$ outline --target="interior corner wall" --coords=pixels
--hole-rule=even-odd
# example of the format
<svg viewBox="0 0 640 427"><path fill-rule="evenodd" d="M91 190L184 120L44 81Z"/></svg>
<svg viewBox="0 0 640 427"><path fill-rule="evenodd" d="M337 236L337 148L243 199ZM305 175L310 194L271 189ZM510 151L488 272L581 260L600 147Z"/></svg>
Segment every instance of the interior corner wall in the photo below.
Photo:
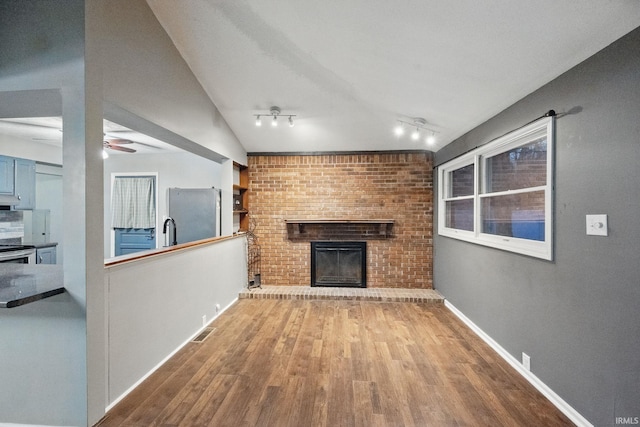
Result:
<svg viewBox="0 0 640 427"><path fill-rule="evenodd" d="M367 286L381 288L432 288L432 155L426 152L402 153L363 153L356 154L280 155L249 155L249 210L261 250L261 280L264 285L310 286L310 240L305 232L296 237L289 234L285 219L394 219L391 237L367 239ZM345 239L336 235L331 240Z"/></svg>
<svg viewBox="0 0 640 427"><path fill-rule="evenodd" d="M76 252L82 254L71 263L64 264L65 294L18 307L0 310L0 335L6 343L0 353L0 384L0 423L11 423L49 425L86 425L88 409L88 361L86 298L87 281L91 274L91 266L87 267L87 258L94 249L101 248L101 243L86 238L85 219L92 216L92 209L101 209L101 204L94 207L87 206L85 196L76 190L68 193L68 189L90 180L102 172L86 166L85 157L75 171L70 171L64 176L66 219L74 228L65 227L65 244L78 245ZM85 115L85 96L94 97L85 93L84 37L85 33L85 0L63 0L56 2L37 0L5 0L0 3L0 44L3 50L0 59L0 92L10 92L16 104L4 105L0 108L6 117L15 117L15 111L43 111L37 103L40 96L54 102L50 107L57 111L82 111L82 114L68 114L65 123L65 142L69 147L78 146L84 155L87 133ZM7 103L6 99L0 93L0 103ZM101 275L92 279L102 281Z"/></svg>
<svg viewBox="0 0 640 427"><path fill-rule="evenodd" d="M640 262L640 227L637 219L640 208L640 141L640 28L624 37L436 153L436 163L440 164L522 125L552 109L560 114L556 121L555 150L555 256L552 262L545 261L434 235L434 286L458 309L519 361L523 351L531 357L531 371L565 401L592 423L599 426L615 425L617 417L640 417L640 309ZM586 235L585 218L586 214L608 214L609 237Z"/></svg>

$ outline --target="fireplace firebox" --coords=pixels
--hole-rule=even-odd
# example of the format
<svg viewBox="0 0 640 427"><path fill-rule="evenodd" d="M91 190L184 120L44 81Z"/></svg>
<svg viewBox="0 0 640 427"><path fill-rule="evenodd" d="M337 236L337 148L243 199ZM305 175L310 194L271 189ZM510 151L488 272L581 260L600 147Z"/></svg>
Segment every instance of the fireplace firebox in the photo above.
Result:
<svg viewBox="0 0 640 427"><path fill-rule="evenodd" d="M318 241L316 242L311 242L311 286L356 287L362 288L366 287L366 241L349 242L339 241Z"/></svg>

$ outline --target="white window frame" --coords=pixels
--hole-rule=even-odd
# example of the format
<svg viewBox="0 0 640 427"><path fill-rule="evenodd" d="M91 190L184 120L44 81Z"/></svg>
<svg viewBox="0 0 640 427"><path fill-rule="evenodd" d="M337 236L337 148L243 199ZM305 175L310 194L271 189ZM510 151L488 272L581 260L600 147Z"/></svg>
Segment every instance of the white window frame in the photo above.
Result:
<svg viewBox="0 0 640 427"><path fill-rule="evenodd" d="M478 226L476 219L478 206L476 194L478 194L478 162L475 156L462 156L447 163L441 167L439 178L439 234L466 240L473 239ZM474 230L471 231L446 227L446 203L456 201L473 199L473 218ZM450 192L450 185L449 174L454 171L473 164L474 166L474 191L472 195L455 197L449 196ZM443 228L447 234L442 233Z"/></svg>
<svg viewBox="0 0 640 427"><path fill-rule="evenodd" d="M545 117L501 137L446 163L438 167L438 234L444 236L547 260L553 260L553 200L554 176L553 172L554 156L554 117ZM544 241L482 233L482 219L481 204L483 198L505 195L510 195L535 191L543 191L545 196L544 231ZM546 160L546 181L545 185L491 193L485 193L486 180L486 162L488 158L524 145L541 137L546 136L547 147ZM474 204L473 214L474 230L470 231L446 227L446 202L466 199L470 197L449 197L450 175L453 171L474 163L474 192L473 196Z"/></svg>

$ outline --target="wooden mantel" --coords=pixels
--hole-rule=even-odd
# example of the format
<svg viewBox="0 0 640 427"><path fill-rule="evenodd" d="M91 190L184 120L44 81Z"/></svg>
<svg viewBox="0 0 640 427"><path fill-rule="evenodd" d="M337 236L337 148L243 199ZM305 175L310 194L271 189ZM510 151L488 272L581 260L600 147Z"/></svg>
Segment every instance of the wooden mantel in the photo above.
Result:
<svg viewBox="0 0 640 427"><path fill-rule="evenodd" d="M301 227L305 224L323 224L327 225L358 224L371 224L378 225L379 229L379 234L382 236L388 236L395 221L392 219L284 219L285 223L288 225L292 225L294 235L299 235L301 232Z"/></svg>

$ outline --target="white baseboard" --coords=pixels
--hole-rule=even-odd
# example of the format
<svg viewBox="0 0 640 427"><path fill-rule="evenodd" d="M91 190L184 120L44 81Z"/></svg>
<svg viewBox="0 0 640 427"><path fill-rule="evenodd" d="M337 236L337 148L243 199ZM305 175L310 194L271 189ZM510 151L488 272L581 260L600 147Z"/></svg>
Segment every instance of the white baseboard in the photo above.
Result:
<svg viewBox="0 0 640 427"><path fill-rule="evenodd" d="M532 372L525 369L522 364L487 334L468 318L445 298L445 306L453 313L484 341L531 384L546 397L564 414L574 423L579 427L593 427L593 425L536 376Z"/></svg>
<svg viewBox="0 0 640 427"><path fill-rule="evenodd" d="M0 427L55 427L57 426L41 425L25 424L5 423L0 422Z"/></svg>
<svg viewBox="0 0 640 427"><path fill-rule="evenodd" d="M188 343L192 341L197 336L216 319L230 307L239 300L237 296L236 298L223 308L205 325L199 329L189 338L181 344L148 372L144 375L123 393L119 396L105 408L105 413L107 412L123 399L165 363L179 351Z"/></svg>

